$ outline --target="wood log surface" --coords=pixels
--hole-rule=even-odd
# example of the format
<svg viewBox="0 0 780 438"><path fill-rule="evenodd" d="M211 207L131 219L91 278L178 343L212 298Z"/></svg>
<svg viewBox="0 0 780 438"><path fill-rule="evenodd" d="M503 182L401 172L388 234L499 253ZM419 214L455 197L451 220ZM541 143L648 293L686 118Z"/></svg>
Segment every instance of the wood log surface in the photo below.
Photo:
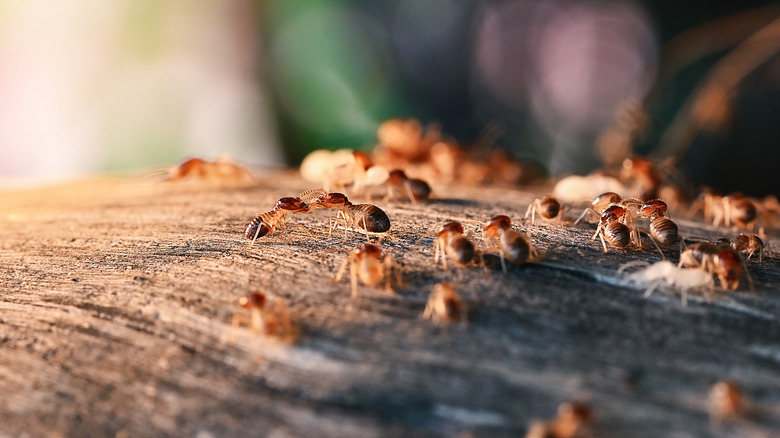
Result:
<svg viewBox="0 0 780 438"><path fill-rule="evenodd" d="M192 182L170 183L104 178L24 191L4 192L0 197L0 436L59 437L107 436L434 437L523 437L533 420L554 418L558 404L572 400L587 402L593 413L590 437L780 437L780 264L773 250L780 246L769 229L770 252L747 263L756 288L752 294L744 278L738 292L714 290L709 298L695 293L684 307L678 293L662 288L644 298L645 288L626 284L618 270L625 262L661 260L652 250L603 251L599 242L590 240L596 225L538 221L533 226L522 218L531 200L549 192L549 186L523 188L434 186L434 199L423 203L373 201L389 215L393 228L380 247L401 265L404 283L392 293L361 284L358 298L350 298L349 280L332 281L347 253L367 241L357 232L327 236L329 211L294 218L315 236L291 226L262 238L249 249L243 231L256 212L270 210L278 198L314 188L291 171L262 175L256 183L227 187ZM291 344L230 327L239 297L256 290L287 305L301 335ZM510 215L519 230L528 231L541 256L537 262L500 271L493 250L481 240L482 224L496 214ZM433 232L447 220L460 220L487 257L489 267L443 268L433 265ZM449 281L470 307L468 324L436 324L420 317L435 283ZM747 414L715 427L707 412L707 392L721 378L738 381L751 405ZM683 212L671 212L684 235L713 239L736 232L684 219ZM676 263L678 250L669 249L666 256ZM567 210L569 223L582 210Z"/></svg>

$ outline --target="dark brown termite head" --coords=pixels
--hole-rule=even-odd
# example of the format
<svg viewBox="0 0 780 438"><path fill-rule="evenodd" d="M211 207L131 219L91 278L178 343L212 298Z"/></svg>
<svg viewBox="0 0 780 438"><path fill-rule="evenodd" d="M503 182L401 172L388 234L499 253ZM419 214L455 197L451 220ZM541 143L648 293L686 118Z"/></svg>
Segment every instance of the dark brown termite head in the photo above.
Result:
<svg viewBox="0 0 780 438"><path fill-rule="evenodd" d="M613 212L607 211L605 211L601 216L600 220L601 224L605 225L614 222L618 221L619 218L618 215Z"/></svg>
<svg viewBox="0 0 780 438"><path fill-rule="evenodd" d="M390 171L388 176L387 183L393 185L397 185L402 184L408 180L408 179L404 171L399 169L394 170Z"/></svg>
<svg viewBox="0 0 780 438"><path fill-rule="evenodd" d="M624 217L626 213L626 209L619 205L611 205L604 210L601 217L601 222L604 224L608 223L612 221L619 220Z"/></svg>
<svg viewBox="0 0 780 438"><path fill-rule="evenodd" d="M274 209L275 210L283 210L292 213L298 213L309 212L309 205L297 197L283 197L278 200Z"/></svg>
<svg viewBox="0 0 780 438"><path fill-rule="evenodd" d="M239 299L239 304L242 308L249 309L253 308L262 309L265 305L267 300L265 295L260 292L254 292L244 296Z"/></svg>
<svg viewBox="0 0 780 438"><path fill-rule="evenodd" d="M355 250L356 255L361 259L368 257L373 258L379 258L381 255L381 250L378 246L371 244L365 244L359 248Z"/></svg>
<svg viewBox="0 0 780 438"><path fill-rule="evenodd" d="M539 214L546 219L551 219L557 217L562 207L559 201L554 197L549 195L542 198L539 202Z"/></svg>
<svg viewBox="0 0 780 438"><path fill-rule="evenodd" d="M347 206L352 205L347 196L341 193L332 192L325 195L318 197L314 198L310 204L310 208L338 208Z"/></svg>
<svg viewBox="0 0 780 438"><path fill-rule="evenodd" d="M724 283L727 288L734 290L737 288L742 269L742 262L739 254L730 247L723 247L717 252L713 258L714 270L721 282Z"/></svg>
<svg viewBox="0 0 780 438"><path fill-rule="evenodd" d="M450 232L459 234L463 234L464 230L461 224L460 223L455 221L452 221L447 223L442 226L440 232Z"/></svg>
<svg viewBox="0 0 780 438"><path fill-rule="evenodd" d="M258 238L262 237L270 233L273 230L264 223L262 217L259 215L253 219L247 227L245 231L245 237L249 240L254 240Z"/></svg>
<svg viewBox="0 0 780 438"><path fill-rule="evenodd" d="M511 220L508 216L504 215L498 215L491 219L487 224L485 228L484 233L490 236L498 237L499 230L505 230L510 229L512 224Z"/></svg>
<svg viewBox="0 0 780 438"><path fill-rule="evenodd" d="M387 181L389 185L396 187L397 190L405 192L407 189L416 201L422 200L426 200L430 197L431 189L428 183L423 180L415 178L408 178L404 171L397 169L390 172Z"/></svg>
<svg viewBox="0 0 780 438"><path fill-rule="evenodd" d="M646 217L664 216L668 208L666 203L664 201L657 199L646 202L646 203L640 207L640 211L643 216Z"/></svg>

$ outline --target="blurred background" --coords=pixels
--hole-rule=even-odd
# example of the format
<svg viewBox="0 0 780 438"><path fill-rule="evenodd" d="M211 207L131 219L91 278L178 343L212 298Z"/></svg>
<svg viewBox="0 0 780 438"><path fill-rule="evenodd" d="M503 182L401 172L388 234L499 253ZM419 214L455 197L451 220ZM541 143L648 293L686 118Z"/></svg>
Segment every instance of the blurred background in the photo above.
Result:
<svg viewBox="0 0 780 438"><path fill-rule="evenodd" d="M780 192L780 179L774 176L780 157L780 4L767 1L672 1L472 0L284 0L256 2L237 0L132 0L94 1L0 0L0 186L46 182L101 172L131 172L174 165L188 155L212 160L223 154L255 167L295 165L312 149L372 149L380 122L393 117L417 117L424 123L439 123L443 132L461 143L506 149L516 157L536 161L551 175L584 174L633 153L673 162L692 183L757 196Z"/></svg>

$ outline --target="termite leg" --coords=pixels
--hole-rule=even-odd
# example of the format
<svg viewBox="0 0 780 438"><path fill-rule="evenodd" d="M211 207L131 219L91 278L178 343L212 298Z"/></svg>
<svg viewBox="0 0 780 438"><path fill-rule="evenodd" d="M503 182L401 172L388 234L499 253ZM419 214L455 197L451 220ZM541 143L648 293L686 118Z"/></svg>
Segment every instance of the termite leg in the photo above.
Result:
<svg viewBox="0 0 780 438"><path fill-rule="evenodd" d="M660 246L656 240L649 231L642 228L637 227L636 230L637 230L639 234L640 232L646 234L651 240L654 244L658 250L662 257L662 260L666 260L665 255L664 255ZM641 240L641 234L639 237L640 237Z"/></svg>
<svg viewBox="0 0 780 438"><path fill-rule="evenodd" d="M357 266L356 260L350 259L350 264L351 286L351 298L356 298L358 294L358 285Z"/></svg>
<svg viewBox="0 0 780 438"><path fill-rule="evenodd" d="M335 278L334 279L335 282L339 282L343 276L345 270L349 261L349 257L342 262Z"/></svg>

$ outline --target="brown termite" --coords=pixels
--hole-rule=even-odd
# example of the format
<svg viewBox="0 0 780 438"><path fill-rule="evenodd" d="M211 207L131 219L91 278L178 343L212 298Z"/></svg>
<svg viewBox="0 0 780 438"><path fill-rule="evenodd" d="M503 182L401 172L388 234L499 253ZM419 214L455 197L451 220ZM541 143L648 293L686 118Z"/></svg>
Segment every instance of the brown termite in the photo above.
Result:
<svg viewBox="0 0 780 438"><path fill-rule="evenodd" d="M358 291L358 279L368 286L375 286L384 280L385 284L385 290L392 293L391 274L394 276L397 284L401 284L401 278L399 270L392 257L388 254L383 254L378 246L371 244L365 244L359 248L352 250L347 257L342 263L334 280L340 281L348 265L350 269L351 291L351 298L357 297Z"/></svg>
<svg viewBox="0 0 780 438"><path fill-rule="evenodd" d="M679 267L698 268L715 275L719 279L721 288L735 290L738 288L741 275L744 272L752 288L752 280L746 267L738 252L729 246L728 239L723 239L720 243L704 242L700 242L689 246L684 250L680 256Z"/></svg>
<svg viewBox="0 0 780 438"><path fill-rule="evenodd" d="M424 311L422 317L425 319L430 319L437 324L444 322L460 322L467 325L467 315L468 311L467 307L461 298L455 291L451 284L447 283L440 283L435 285L433 290L429 297Z"/></svg>
<svg viewBox="0 0 780 438"><path fill-rule="evenodd" d="M535 199L529 206L525 215L526 220L530 214L532 223L535 223L536 212L543 218L547 220L557 219L560 224L563 219L563 208L560 202L553 195L548 195L544 197Z"/></svg>
<svg viewBox="0 0 780 438"><path fill-rule="evenodd" d="M701 209L703 213L705 222L711 222L713 226L718 226L725 217L725 209L723 199L724 198L710 191L703 191L692 204L690 209L687 214L690 219Z"/></svg>
<svg viewBox="0 0 780 438"><path fill-rule="evenodd" d="M747 261L756 253L758 253L759 261L762 261L762 252L764 248L764 244L758 235L754 234L744 235L746 234L741 234L732 241L730 246L736 251L747 255Z"/></svg>
<svg viewBox="0 0 780 438"><path fill-rule="evenodd" d="M592 420L592 413L590 407L582 402L568 402L560 405L556 417L549 422L537 421L533 422L525 438L573 438L579 436L584 436L583 432Z"/></svg>
<svg viewBox="0 0 780 438"><path fill-rule="evenodd" d="M708 407L711 424L718 428L725 419L731 419L741 417L745 412L745 400L741 388L737 383L727 380L723 380L714 384L710 390L708 396Z"/></svg>
<svg viewBox="0 0 780 438"><path fill-rule="evenodd" d="M353 204L348 200L346 196L340 193L327 193L313 198L308 205L313 209L319 208L334 209L338 210L337 216L330 219L329 236L331 235L334 225L339 223L343 223L345 227L345 234L344 241L347 237L347 228L351 226L362 230L365 232L367 240L369 240L369 233L374 233L378 234L385 233L390 229L390 221L385 212L378 207L372 204Z"/></svg>
<svg viewBox="0 0 780 438"><path fill-rule="evenodd" d="M412 203L429 199L431 193L431 189L428 183L421 179L407 177L403 170L392 170L389 174L386 184L388 189L388 193L385 200L407 197Z"/></svg>
<svg viewBox="0 0 780 438"><path fill-rule="evenodd" d="M650 161L646 159L638 157L631 157L624 160L620 174L620 179L630 190L633 195L645 199L655 198L658 194L658 190L661 184L661 176L655 165Z"/></svg>
<svg viewBox="0 0 780 438"><path fill-rule="evenodd" d="M251 241L249 247L252 246L257 238L266 236L282 226L289 220L288 215L298 213L308 213L310 210L308 204L299 197L283 197L278 200L273 210L263 213L258 213L245 230L245 237Z"/></svg>
<svg viewBox="0 0 780 438"><path fill-rule="evenodd" d="M242 324L248 326L251 332L258 336L271 337L290 343L294 342L297 336L297 328L293 325L289 313L284 305L278 301L274 302L272 306L268 305L266 296L260 292L253 292L239 299L239 308L232 317L233 339L236 331Z"/></svg>
<svg viewBox="0 0 780 438"><path fill-rule="evenodd" d="M621 217L625 216L626 212L624 208L616 205L606 209L602 215L596 231L590 240L594 240L599 236L605 253L609 252L608 251L606 243L617 249L623 250L627 248L631 241L631 231L625 224L621 222Z"/></svg>
<svg viewBox="0 0 780 438"><path fill-rule="evenodd" d="M660 247L668 247L678 242L680 242L682 252L683 241L679 235L679 228L672 220L665 216L667 209L667 204L660 200L651 200L644 204L640 209L641 216L650 219L649 232L639 227L638 229L648 235L657 247L663 258L665 258Z"/></svg>
<svg viewBox="0 0 780 438"><path fill-rule="evenodd" d="M574 223L576 226L588 213L594 216L599 219L605 209L611 205L619 203L622 199L621 196L613 192L607 192L598 196L592 201L591 206L584 209L582 213Z"/></svg>
<svg viewBox="0 0 780 438"><path fill-rule="evenodd" d="M221 157L214 162L210 162L197 157L193 157L185 160L178 165L168 170L168 176L162 180L167 181L175 181L187 179L191 179L216 182L234 182L249 181L253 180L253 176L248 170L241 166L231 162L226 158Z"/></svg>
<svg viewBox="0 0 780 438"><path fill-rule="evenodd" d="M473 260L476 252L473 244L469 239L464 236L464 230L462 226L459 222L452 221L443 225L437 235L434 241L435 253L434 263L437 264L441 255L443 269L448 269L447 261L448 259L461 266L468 264Z"/></svg>
<svg viewBox="0 0 780 438"><path fill-rule="evenodd" d="M419 120L413 119L390 119L383 122L378 128L377 137L381 145L390 155L384 164L392 163L403 164L421 160L428 152L432 144L440 140L441 134L438 130L429 128L424 130Z"/></svg>
<svg viewBox="0 0 780 438"><path fill-rule="evenodd" d="M733 224L736 228L751 229L758 216L758 211L754 202L740 193L734 193L723 197L722 201L724 205L725 217L724 221L726 226L729 227Z"/></svg>
<svg viewBox="0 0 780 438"><path fill-rule="evenodd" d="M489 241L498 246L501 263L503 272L507 272L505 259L509 260L512 264L520 265L534 260L539 256L529 238L524 234L514 230L511 226L511 219L504 215L499 215L491 219L487 224L483 232L483 236Z"/></svg>

